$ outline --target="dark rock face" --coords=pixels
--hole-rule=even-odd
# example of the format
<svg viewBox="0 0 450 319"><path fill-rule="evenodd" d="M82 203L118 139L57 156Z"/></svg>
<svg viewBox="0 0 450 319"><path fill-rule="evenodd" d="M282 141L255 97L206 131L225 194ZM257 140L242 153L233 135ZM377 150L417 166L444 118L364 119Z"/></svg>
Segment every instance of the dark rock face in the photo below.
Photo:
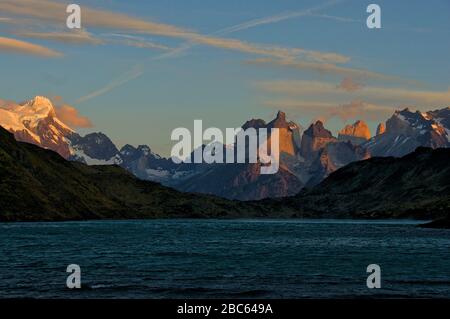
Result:
<svg viewBox="0 0 450 319"><path fill-rule="evenodd" d="M319 183L330 174L340 168L350 163L370 158L370 153L364 148L349 142L333 142L326 145L320 152L318 159L312 163L312 176L307 185L309 187L313 186Z"/></svg>
<svg viewBox="0 0 450 319"><path fill-rule="evenodd" d="M448 218L450 210L450 149L441 149L419 148L414 152L400 158L388 157L384 158L378 157L350 164L332 173L323 181L311 189L304 190L294 197L282 200L283 205L296 210L303 216L323 216L369 218L418 218L423 219Z"/></svg>
<svg viewBox="0 0 450 319"><path fill-rule="evenodd" d="M301 156L308 160L312 160L318 156L320 150L322 150L327 144L332 142L336 142L337 140L332 134L329 130L325 129L321 121L317 121L317 122L311 125L304 133L302 138L301 147Z"/></svg>
<svg viewBox="0 0 450 319"><path fill-rule="evenodd" d="M103 160L107 161L114 157L118 152L117 148L109 138L103 133L99 132L100 133L92 133L87 135L83 137L77 134L73 134L67 137L70 139L72 148L81 151L86 155L94 159Z"/></svg>
<svg viewBox="0 0 450 319"><path fill-rule="evenodd" d="M260 170L261 164L256 163L254 164L233 164L235 165L219 164L215 165L206 170L201 174L193 176L179 184L176 188L183 191L204 193L217 195L225 198L241 200L248 200L261 199L271 197L282 197L296 194L304 186L297 177L284 168L280 168L276 174L270 175L261 175Z"/></svg>
<svg viewBox="0 0 450 319"><path fill-rule="evenodd" d="M122 148L117 156L120 160L120 165L141 179L157 181L158 182L168 182L172 174L174 173L176 166L171 160L163 158L152 152L150 148L146 145L140 145L136 148L127 144Z"/></svg>

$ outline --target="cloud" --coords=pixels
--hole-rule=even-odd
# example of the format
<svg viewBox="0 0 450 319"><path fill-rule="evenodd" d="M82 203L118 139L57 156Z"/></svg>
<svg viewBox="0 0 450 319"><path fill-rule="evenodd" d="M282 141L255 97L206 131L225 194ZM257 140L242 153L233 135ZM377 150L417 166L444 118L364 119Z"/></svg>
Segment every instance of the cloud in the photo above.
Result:
<svg viewBox="0 0 450 319"><path fill-rule="evenodd" d="M23 41L4 37L0 37L0 52L15 53L40 56L43 57L60 57L63 55L58 52L48 48L38 45Z"/></svg>
<svg viewBox="0 0 450 319"><path fill-rule="evenodd" d="M143 74L143 69L139 66L135 66L133 69L119 77L119 78L114 79L109 83L105 86L86 95L77 99L76 103L81 103L89 100L93 98L104 94L123 84L128 82L139 77Z"/></svg>
<svg viewBox="0 0 450 319"><path fill-rule="evenodd" d="M324 52L301 49L301 48L286 49L282 52L279 50L272 50L269 52L257 46L251 47L248 43L246 47L244 42L240 43L236 43L234 49L242 48L244 52L253 53L272 56L280 58L293 59L302 55L308 59L314 60L318 62L341 63L345 63L349 61L350 57L331 52ZM271 24L298 17L311 15L316 11L332 6L343 1L344 0L333 0L321 5L308 9L300 11L285 13L248 21L222 29L212 33L211 36L221 36L231 34L239 31L248 29L267 24ZM192 39L184 43L177 48L173 49L169 52L156 57L155 60L177 56L198 44L207 44L213 41L206 39ZM216 41L215 42L218 46L229 49L233 48L232 43L227 43Z"/></svg>
<svg viewBox="0 0 450 319"><path fill-rule="evenodd" d="M345 76L359 79L360 80L366 79L387 80L393 81L394 80L403 80L398 77L383 74L362 69L357 69L348 67L338 66L336 64L328 63L321 63L306 61L302 61L286 59L260 58L246 61L246 64L253 65L267 65L310 71L326 74Z"/></svg>
<svg viewBox="0 0 450 319"><path fill-rule="evenodd" d="M352 119L363 119L373 121L379 121L383 120L388 116L392 114L393 108L391 107L382 106L366 102L362 100L354 100L349 103L340 105L336 107L330 109L325 115L330 118L337 117L344 121Z"/></svg>
<svg viewBox="0 0 450 319"><path fill-rule="evenodd" d="M117 38L115 39L109 39L108 42L123 45L139 48L153 49L162 50L170 50L171 48L167 46L150 41L147 40L141 37L131 35L123 34L112 33L110 34L105 34L104 36L111 38Z"/></svg>
<svg viewBox="0 0 450 319"><path fill-rule="evenodd" d="M131 30L147 33L157 34L158 35L175 37L186 36L190 33L186 30L170 25L151 22L127 16L123 14L115 13L103 10L94 9L83 5L82 8L83 25L104 28ZM18 16L23 16L36 19L57 25L65 24L67 16L66 9L67 4L59 2L47 0L2 0L0 3L0 12L7 13Z"/></svg>
<svg viewBox="0 0 450 319"><path fill-rule="evenodd" d="M363 86L363 84L355 82L351 77L345 77L337 87L337 88L342 89L348 92L353 92L358 90L362 88Z"/></svg>
<svg viewBox="0 0 450 319"><path fill-rule="evenodd" d="M93 126L91 121L88 117L80 115L78 110L74 107L64 102L60 96L55 96L51 98L51 99L55 109L56 115L62 122L73 128L89 128Z"/></svg>
<svg viewBox="0 0 450 319"><path fill-rule="evenodd" d="M252 20L239 24L223 29L220 33L226 34L248 29L267 24L277 23L282 21L299 17L311 15L315 12L327 8L336 4L342 2L342 0L333 0L325 3L321 5L308 9L300 11L290 12L283 13L267 17Z"/></svg>
<svg viewBox="0 0 450 319"><path fill-rule="evenodd" d="M302 98L319 96L322 99L331 99L335 101L338 99L345 100L357 98L377 104L398 106L399 105L411 105L419 108L423 107L427 109L434 107L444 107L450 105L450 88L446 91L431 91L408 89L392 87L363 86L356 90L342 90L342 81L337 87L334 83L315 81L301 81L303 80L293 81L275 80L273 81L262 81L256 83L256 87L268 93L273 93L291 96L297 96ZM353 79L352 82L346 81L345 85L354 84Z"/></svg>
<svg viewBox="0 0 450 319"><path fill-rule="evenodd" d="M393 113L395 107L371 103L361 100L353 100L348 103L339 103L327 101L291 100L293 99L281 99L266 101L262 104L267 107L289 111L290 114L300 117L310 117L325 122L332 118L338 118L344 121L352 119L361 119L371 121L381 121L385 119Z"/></svg>
<svg viewBox="0 0 450 319"><path fill-rule="evenodd" d="M336 16L325 14L317 14L311 13L310 16L315 17L327 19L337 21L335 22L352 23L363 23L363 20L349 18Z"/></svg>
<svg viewBox="0 0 450 319"><path fill-rule="evenodd" d="M310 51L299 48L284 48L268 45L254 44L239 40L222 38L214 36L203 35L188 29L166 24L153 22L128 16L124 14L116 13L104 10L94 9L86 6L82 6L82 19L84 27L94 27L127 31L131 31L135 33L146 34L183 39L190 42L214 47L224 49L279 58L293 58L297 55L304 55L318 61L332 61L337 63L341 63L349 60L349 58L336 53L324 53L316 51ZM35 19L40 21L59 26L66 22L66 4L47 0L2 0L0 3L0 11L6 13L18 16ZM262 24L272 23L299 16L301 12L292 12L294 13L284 14L262 19L261 21L251 23L245 26L243 25L235 29L240 30ZM329 5L340 2L336 0L326 4ZM223 31L224 35L232 31ZM312 9L304 11L311 12Z"/></svg>
<svg viewBox="0 0 450 319"><path fill-rule="evenodd" d="M92 123L89 118L80 115L77 109L69 105L64 105L59 107L55 107L56 114L59 119L70 127L77 128L88 128L92 127Z"/></svg>
<svg viewBox="0 0 450 319"><path fill-rule="evenodd" d="M288 48L266 45L260 45L238 40L204 36L194 37L190 40L197 43L225 49L234 50L242 52L273 57L281 59L284 61L295 61L295 59L302 58L310 59L319 62L327 62L332 61L336 63L347 63L351 58L336 53L328 52L311 51L299 48Z"/></svg>
<svg viewBox="0 0 450 319"><path fill-rule="evenodd" d="M93 44L95 45L104 43L104 41L95 37L90 33L84 30L73 30L75 31L59 32L47 32L25 31L18 31L14 32L14 34L21 37L30 38L41 39L45 40L56 41L71 44Z"/></svg>

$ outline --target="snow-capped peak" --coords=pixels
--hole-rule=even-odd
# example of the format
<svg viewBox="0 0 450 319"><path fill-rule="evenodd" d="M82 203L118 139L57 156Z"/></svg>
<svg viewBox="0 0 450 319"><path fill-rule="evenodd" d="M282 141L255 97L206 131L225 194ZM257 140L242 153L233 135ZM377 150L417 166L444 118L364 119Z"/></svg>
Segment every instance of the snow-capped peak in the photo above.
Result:
<svg viewBox="0 0 450 319"><path fill-rule="evenodd" d="M54 117L56 116L54 106L48 98L41 96L37 96L23 104L16 106L13 111L19 113L23 116L28 116L33 117L37 119L44 117L50 116Z"/></svg>
<svg viewBox="0 0 450 319"><path fill-rule="evenodd" d="M67 143L65 137L73 133L73 130L57 118L55 108L48 98L41 96L37 96L24 103L18 104L13 104L3 107L0 106L0 125L14 134L18 140L36 144L45 148L49 148L58 152L63 156L67 156L69 152Z"/></svg>

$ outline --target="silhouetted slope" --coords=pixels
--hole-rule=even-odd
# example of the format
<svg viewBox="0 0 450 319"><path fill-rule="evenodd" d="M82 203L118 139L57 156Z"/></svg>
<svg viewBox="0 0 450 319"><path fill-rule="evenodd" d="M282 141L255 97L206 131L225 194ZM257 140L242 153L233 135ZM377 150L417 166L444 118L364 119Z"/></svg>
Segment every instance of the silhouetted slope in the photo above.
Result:
<svg viewBox="0 0 450 319"><path fill-rule="evenodd" d="M407 217L420 218L437 218L450 216L450 149L433 149L420 147L414 152L401 158L374 158L350 164L334 172L320 184L293 197L283 199L278 203L285 209L293 209L297 211L297 215L306 216L357 217L362 218L384 217L393 218L403 218Z"/></svg>
<svg viewBox="0 0 450 319"><path fill-rule="evenodd" d="M67 161L57 154L34 145L15 141L13 135L0 127L0 220L55 220L137 218L170 217L213 217L252 216L252 212L246 204L218 198L213 196L182 193L153 182L139 180L125 170L117 166L89 166L79 163Z"/></svg>

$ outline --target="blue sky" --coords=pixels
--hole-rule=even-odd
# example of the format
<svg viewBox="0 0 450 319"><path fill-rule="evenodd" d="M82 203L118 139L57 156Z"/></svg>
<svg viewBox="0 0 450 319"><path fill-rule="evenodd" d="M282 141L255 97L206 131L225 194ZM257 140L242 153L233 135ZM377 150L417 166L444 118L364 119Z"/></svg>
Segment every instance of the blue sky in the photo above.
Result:
<svg viewBox="0 0 450 319"><path fill-rule="evenodd" d="M77 1L82 10L82 29L79 34L80 41L73 42L73 32L65 27L65 2L46 0L0 0L0 11L0 99L20 102L36 95L45 95L73 107L92 122L93 127L78 129L82 132L103 131L118 144L149 144L154 151L167 155L171 149L170 132L177 127L193 127L193 119L202 119L205 126L237 127L250 118L271 119L279 109L285 110L289 118L306 127L314 120L321 118L334 133L345 125L359 119L368 121L373 132L377 123L384 120L396 109L406 106L424 111L450 106L450 2L445 0L424 1L300 1L296 0L250 1L225 0L117 1L111 0ZM381 6L382 29L369 30L366 25L366 6L373 2ZM240 26L232 32L219 32L234 26ZM187 46L181 53L176 49Z"/></svg>

